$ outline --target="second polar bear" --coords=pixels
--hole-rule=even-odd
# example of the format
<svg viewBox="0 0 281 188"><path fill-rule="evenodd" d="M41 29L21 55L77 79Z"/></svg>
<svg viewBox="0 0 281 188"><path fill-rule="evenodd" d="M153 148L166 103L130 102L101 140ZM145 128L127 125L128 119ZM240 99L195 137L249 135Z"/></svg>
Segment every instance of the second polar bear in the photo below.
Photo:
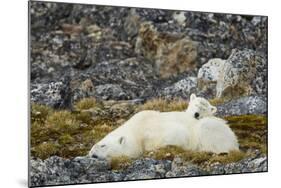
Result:
<svg viewBox="0 0 281 188"><path fill-rule="evenodd" d="M102 140L93 146L89 153L89 156L108 159L120 156L127 156L132 158L139 157L144 151L148 151L171 145L181 147L186 150L204 151L208 151L216 153L221 153L228 152L232 150L238 150L238 145L236 137L224 120L212 116L216 110L215 106L210 105L208 101L193 94L190 98L190 104L187 110L182 112L169 112L147 111L143 111L136 114L121 126L116 129L103 138Z"/></svg>

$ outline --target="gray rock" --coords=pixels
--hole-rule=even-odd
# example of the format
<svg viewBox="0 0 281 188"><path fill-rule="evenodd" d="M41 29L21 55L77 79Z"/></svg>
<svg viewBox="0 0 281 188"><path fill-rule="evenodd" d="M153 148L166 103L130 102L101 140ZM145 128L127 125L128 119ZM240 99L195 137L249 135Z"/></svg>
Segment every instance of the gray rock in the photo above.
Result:
<svg viewBox="0 0 281 188"><path fill-rule="evenodd" d="M118 84L106 84L104 85L100 85L95 87L95 96L104 99L102 100L113 99L118 100L123 99L127 99L127 95L128 96ZM133 97L134 99L134 96Z"/></svg>
<svg viewBox="0 0 281 188"><path fill-rule="evenodd" d="M239 115L252 114L266 114L267 112L267 106L266 97L262 96L247 96L237 99L231 101L218 106L217 107L217 114L221 116Z"/></svg>
<svg viewBox="0 0 281 188"><path fill-rule="evenodd" d="M171 177L185 177L215 174L227 174L251 172L263 172L267 171L267 157L263 154L257 151L253 156L245 158L238 162L226 164L214 163L203 169L195 164L184 162L179 158L177 156L173 161L167 160L156 160L149 158L135 160L130 166L125 169L115 170L111 170L109 164L105 161L87 157L77 157L73 159L65 159L54 156L43 161L39 159L31 159L30 163L31 167L30 178L32 186L55 185L70 183L70 184L77 183L90 183L99 182L118 181L129 180L152 179Z"/></svg>
<svg viewBox="0 0 281 188"><path fill-rule="evenodd" d="M159 91L160 98L161 97L163 97L171 99L172 98L176 98L180 97L186 99L190 98L189 97L192 93L196 92L197 88L197 78L195 77L188 77L178 81L170 86L166 87L161 91Z"/></svg>
<svg viewBox="0 0 281 188"><path fill-rule="evenodd" d="M242 95L249 95L253 93L253 89L251 85L251 81L255 78L257 70L256 68L257 64L257 54L252 50L244 50L242 51L234 49L229 57L226 61L220 72L216 87L216 97L221 98L219 97L227 96L234 97Z"/></svg>
<svg viewBox="0 0 281 188"><path fill-rule="evenodd" d="M176 177L193 176L203 175L208 174L203 170L201 169L197 166L190 163L184 163L180 158L176 157L173 161L172 163L171 170L167 172L165 176L168 177Z"/></svg>
<svg viewBox="0 0 281 188"><path fill-rule="evenodd" d="M214 58L212 59L211 59L199 69L197 77L198 79L198 88L201 93L201 95L203 95L209 92L208 96L210 97L214 97L216 92L217 81L219 80L219 77L225 64L226 60L223 60L219 58Z"/></svg>
<svg viewBox="0 0 281 188"><path fill-rule="evenodd" d="M265 59L259 54L252 50L245 49L241 50L234 49L227 60L218 59L220 58L211 59L199 69L198 74L198 86L202 93L209 92L216 93L215 96L219 98L224 97L229 97L233 98L241 96L246 95L256 94L265 95L267 91L267 84L266 80L267 76L266 65Z"/></svg>
<svg viewBox="0 0 281 188"><path fill-rule="evenodd" d="M33 186L46 185L50 185L69 184L87 182L100 182L109 181L110 172L108 173L109 168L110 168L109 164L105 161L92 158L84 157L77 157L73 159L65 159L55 156L53 156L43 161L39 159L36 160L32 159L31 162L31 185Z"/></svg>
<svg viewBox="0 0 281 188"><path fill-rule="evenodd" d="M171 168L171 162L166 160L160 161L148 158L144 158L146 159L142 159L134 161L132 165L127 168L124 172L125 175L124 180L130 180L145 179L164 178L165 176L165 172L169 169Z"/></svg>
<svg viewBox="0 0 281 188"><path fill-rule="evenodd" d="M224 174L242 173L257 172L266 172L267 170L267 157L263 155L262 156L248 157L250 158L243 159L240 161L236 163L232 163L224 165L219 163L214 163L216 164L211 165L209 170L211 175Z"/></svg>
<svg viewBox="0 0 281 188"><path fill-rule="evenodd" d="M31 102L35 102L41 104L47 105L52 107L59 108L68 106L69 99L70 95L69 86L68 88L67 82L61 81L57 81L59 82L41 83L37 83L31 84L31 92L30 90L31 96Z"/></svg>

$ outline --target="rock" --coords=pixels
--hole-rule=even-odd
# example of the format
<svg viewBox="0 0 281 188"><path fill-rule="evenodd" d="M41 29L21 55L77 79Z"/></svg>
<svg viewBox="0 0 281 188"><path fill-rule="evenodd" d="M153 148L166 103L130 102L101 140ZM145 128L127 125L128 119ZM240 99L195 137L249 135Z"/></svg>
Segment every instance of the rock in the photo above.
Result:
<svg viewBox="0 0 281 188"><path fill-rule="evenodd" d="M175 12L173 15L173 18L177 23L181 25L185 24L186 19L185 12L183 11L179 12Z"/></svg>
<svg viewBox="0 0 281 188"><path fill-rule="evenodd" d="M181 158L177 157L173 160L171 167L171 170L166 173L166 177L177 177L192 176L205 175L206 173L205 171L201 169L197 166L190 163L183 162Z"/></svg>
<svg viewBox="0 0 281 188"><path fill-rule="evenodd" d="M266 97L262 96L246 96L238 99L232 100L231 101L218 106L217 107L217 114L220 116L242 115L249 114L266 114L267 112L267 106Z"/></svg>
<svg viewBox="0 0 281 188"><path fill-rule="evenodd" d="M203 93L209 92L210 93L209 96L214 97L216 90L216 85L224 65L225 65L225 60L223 60L219 58L213 58L215 59L211 59L199 69L197 77L198 81L198 88L202 94Z"/></svg>
<svg viewBox="0 0 281 188"><path fill-rule="evenodd" d="M161 91L159 92L160 97L169 98L167 99L177 98L182 97L180 98L188 99L191 94L196 92L197 88L197 78L195 77L187 77L175 83L170 86L166 87Z"/></svg>
<svg viewBox="0 0 281 188"><path fill-rule="evenodd" d="M262 156L257 156L251 157L244 159L236 163L230 163L225 165L218 163L211 165L209 170L211 175L227 174L231 174L256 172L265 172L268 170L267 167L267 156L266 158L263 154Z"/></svg>
<svg viewBox="0 0 281 188"><path fill-rule="evenodd" d="M31 92L30 90L31 96L31 102L35 102L41 104L47 105L56 108L63 108L67 106L69 106L70 94L70 93L67 81L57 81L59 82L41 83L31 84Z"/></svg>
<svg viewBox="0 0 281 188"><path fill-rule="evenodd" d="M96 85L95 90L95 97L103 99L128 100L141 98L145 98L148 96L150 96L153 91L152 82L157 79L157 75L155 69L151 63L145 59L141 58L130 58L125 60L116 60L106 61L97 65L86 73L87 77L90 77L94 85ZM85 77L85 75L81 76Z"/></svg>
<svg viewBox="0 0 281 188"><path fill-rule="evenodd" d="M211 164L206 168L202 169L202 168L194 164L182 161L182 158L176 157L173 161L167 160L157 160L149 158L145 158L136 160L128 167L125 169L115 170L111 170L109 163L103 160L86 157L77 157L73 159L65 159L55 156L49 158L43 161L39 159L31 159L30 163L31 167L30 178L32 186L40 186L65 184L84 183L104 182L113 181L122 181L133 180L150 179L170 177L185 177L215 174L226 174L250 172L263 172L267 171L267 157L259 152L255 152L255 155L245 158L238 162L226 164L216 163Z"/></svg>
<svg viewBox="0 0 281 188"><path fill-rule="evenodd" d="M136 43L136 47L135 50L138 54L143 55L149 59L155 62L158 71L161 77L168 77L174 74L177 74L188 70L192 70L195 64L195 60L197 56L196 45L193 41L186 37L180 35L169 33L163 33L159 32L154 28L152 24L146 22L141 24Z"/></svg>
<svg viewBox="0 0 281 188"><path fill-rule="evenodd" d="M109 181L110 174L107 173L110 167L108 163L105 161L92 158L84 157L77 157L73 159L65 159L55 156L53 156L43 161L39 159L36 160L34 159L31 160L31 186L48 185L71 184L77 183L88 182L102 182Z"/></svg>
<svg viewBox="0 0 281 188"><path fill-rule="evenodd" d="M144 159L136 160L133 164L126 169L124 173L126 174L124 178L124 180L130 180L145 179L164 178L165 173L170 167L170 161L160 161L147 158Z"/></svg>
<svg viewBox="0 0 281 188"><path fill-rule="evenodd" d="M218 81L217 79L216 93L216 97L220 98L224 96L229 96L233 98L234 97L242 95L248 95L252 94L251 79L252 81L255 77L256 73L257 58L255 52L251 50L245 50L241 51L237 50L233 50L232 53L225 63L222 67L222 71L220 73Z"/></svg>
<svg viewBox="0 0 281 188"><path fill-rule="evenodd" d="M233 98L245 95L258 94L266 94L267 89L267 85L266 81L267 73L265 67L266 66L265 59L259 54L251 50L244 49L243 51L235 49L227 60L218 59L218 58L210 60L199 69L198 74L198 85L201 92L210 91L213 95L215 90L216 98L228 97Z"/></svg>
<svg viewBox="0 0 281 188"><path fill-rule="evenodd" d="M123 89L119 86L121 85L113 84L103 84L105 85L100 85L95 87L95 96L104 100L110 99L121 100L128 99L127 96L128 96Z"/></svg>

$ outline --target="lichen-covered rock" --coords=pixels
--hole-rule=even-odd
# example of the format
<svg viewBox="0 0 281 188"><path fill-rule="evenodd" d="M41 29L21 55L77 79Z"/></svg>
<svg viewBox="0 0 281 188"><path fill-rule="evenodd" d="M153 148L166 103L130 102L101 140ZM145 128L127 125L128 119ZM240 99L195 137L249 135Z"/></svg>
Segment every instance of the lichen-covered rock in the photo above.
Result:
<svg viewBox="0 0 281 188"><path fill-rule="evenodd" d="M160 161L157 160L146 158L145 159L137 160L130 166L126 169L124 173L126 174L124 180L129 180L146 179L163 178L165 177L165 173L170 167L170 161L164 161L166 160Z"/></svg>
<svg viewBox="0 0 281 188"><path fill-rule="evenodd" d="M162 97L170 99L174 98L178 98L180 97L186 99L188 99L191 94L197 91L197 78L195 77L188 77L178 81L172 85L164 88L163 90L159 92L159 95Z"/></svg>
<svg viewBox="0 0 281 188"><path fill-rule="evenodd" d="M70 92L67 81L56 81L58 82L43 83L39 83L31 84L31 92L30 90L31 96L31 102L33 102L46 105L57 108L61 108L65 107L69 105L70 93Z"/></svg>
<svg viewBox="0 0 281 188"><path fill-rule="evenodd" d="M266 114L267 112L267 106L266 97L258 96L244 96L246 97L239 98L223 104L218 106L217 107L217 113L218 115L227 116L237 115L254 114Z"/></svg>
<svg viewBox="0 0 281 188"><path fill-rule="evenodd" d="M210 93L214 95L216 91L216 85L222 70L225 63L225 60L223 60L219 58L213 58L215 59L211 59L199 69L197 77L198 81L198 90L203 93L210 91L211 91ZM210 97L213 95L209 96Z"/></svg>
<svg viewBox="0 0 281 188"><path fill-rule="evenodd" d="M257 57L254 51L250 50L242 50L244 51L237 50L233 50L231 55L226 61L219 75L216 88L216 97L221 98L219 97L227 96L234 97L244 95L249 95L254 92L251 86L251 81L255 78L256 74Z"/></svg>
<svg viewBox="0 0 281 188"><path fill-rule="evenodd" d="M190 163L188 164L183 162L180 158L176 157L173 161L171 166L171 170L166 173L166 177L174 177L191 176L206 175L207 173L199 167Z"/></svg>
<svg viewBox="0 0 281 188"><path fill-rule="evenodd" d="M121 61L117 60L107 61L99 64L92 69L87 72L86 76L91 78L95 86L94 91L94 96L98 98L104 99L127 100L139 98L144 98L151 95L153 91L152 85L152 81L157 79L157 75L155 69L151 63L145 59L141 58L131 58ZM81 76L85 77L85 75Z"/></svg>
<svg viewBox="0 0 281 188"><path fill-rule="evenodd" d="M181 35L169 33L161 33L156 30L151 23L146 22L141 24L138 37L136 43L136 52L146 57L155 61L157 68L159 72L162 77L168 77L174 74L177 74L188 70L192 70L195 66L195 60L197 56L196 44L190 39Z"/></svg>
<svg viewBox="0 0 281 188"><path fill-rule="evenodd" d="M255 172L265 172L268 170L267 167L267 157L266 157L263 155L256 155L258 156L251 157L244 159L237 163L232 163L224 165L219 163L212 164L209 168L209 170L210 174L214 175L223 174L244 173Z"/></svg>
<svg viewBox="0 0 281 188"><path fill-rule="evenodd" d="M106 173L110 168L109 164L105 161L92 158L84 157L77 157L73 159L65 159L55 156L53 156L43 161L39 159L36 160L32 159L31 162L31 185L34 186L68 184L87 182L104 182L109 180L110 173Z"/></svg>
<svg viewBox="0 0 281 188"><path fill-rule="evenodd" d="M125 169L111 170L109 163L105 161L93 158L85 157L77 157L73 159L65 159L54 156L43 161L39 159L31 159L30 166L31 164L31 169L30 178L31 186L68 184L79 183L92 183L97 182L120 181L126 180L149 179L172 177L186 177L213 174L227 174L249 172L267 172L267 157L264 155L257 152L256 155L251 156L234 163L225 164L219 163L215 163L211 164L207 167L203 168L191 163L182 162L181 158L176 157L173 161L167 160L158 160L147 158L135 160L130 166Z"/></svg>
<svg viewBox="0 0 281 188"><path fill-rule="evenodd" d="M266 81L267 73L265 67L266 66L265 59L259 54L252 50L245 49L241 50L234 49L230 57L226 60L218 59L218 58L210 60L199 69L198 74L198 85L201 92L210 91L211 89L211 93L216 93L215 96L219 98L226 97L233 98L245 95L258 94L265 94L267 90L266 85L267 85Z"/></svg>

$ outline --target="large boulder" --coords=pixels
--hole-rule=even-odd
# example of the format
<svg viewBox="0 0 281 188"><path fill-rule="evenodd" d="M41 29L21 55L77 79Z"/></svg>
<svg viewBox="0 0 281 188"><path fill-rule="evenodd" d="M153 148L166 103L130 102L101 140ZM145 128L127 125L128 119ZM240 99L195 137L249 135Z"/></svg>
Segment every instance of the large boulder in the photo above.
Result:
<svg viewBox="0 0 281 188"><path fill-rule="evenodd" d="M202 89L202 92L210 90L212 94L219 98L225 97L234 98L239 97L244 95L259 94L266 94L267 89L266 76L267 78L266 65L266 61L263 56L259 54L252 50L244 49L246 50L241 50L233 49L231 56L226 60L218 59L211 59L205 64L201 67L198 73L198 83L200 89Z"/></svg>

